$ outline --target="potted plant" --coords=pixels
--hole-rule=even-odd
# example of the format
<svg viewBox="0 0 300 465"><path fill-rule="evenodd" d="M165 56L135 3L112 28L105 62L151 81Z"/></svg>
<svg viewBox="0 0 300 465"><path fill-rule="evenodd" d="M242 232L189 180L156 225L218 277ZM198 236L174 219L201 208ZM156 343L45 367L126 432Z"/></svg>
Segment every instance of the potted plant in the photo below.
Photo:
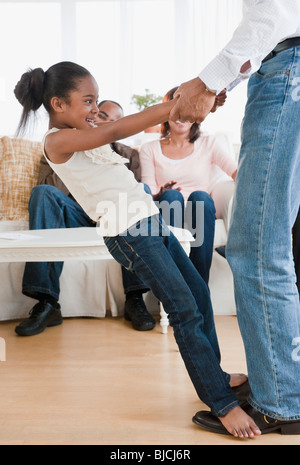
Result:
<svg viewBox="0 0 300 465"><path fill-rule="evenodd" d="M135 94L132 95L131 103L135 105L138 109L140 111L142 111L151 106L160 102L161 102L163 97L150 92L150 90L149 89L145 89L145 94L141 95ZM145 130L145 132L159 132L160 130L160 125L159 125L151 127Z"/></svg>

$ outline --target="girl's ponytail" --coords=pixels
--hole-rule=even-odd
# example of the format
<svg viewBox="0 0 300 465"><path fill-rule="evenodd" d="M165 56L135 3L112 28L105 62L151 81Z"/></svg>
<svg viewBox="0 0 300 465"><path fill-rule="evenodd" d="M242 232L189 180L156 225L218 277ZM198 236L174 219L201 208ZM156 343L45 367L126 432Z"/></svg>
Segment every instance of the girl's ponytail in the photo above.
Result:
<svg viewBox="0 0 300 465"><path fill-rule="evenodd" d="M61 62L52 66L45 72L40 68L30 70L22 75L20 80L16 86L14 92L17 99L23 107L23 110L17 131L17 135L24 131L31 112L36 112L41 105L45 107L46 111L50 114L52 110L51 105L51 101L52 97L62 98L67 102L71 91L76 90L80 80L91 74L86 68L72 62Z"/></svg>
<svg viewBox="0 0 300 465"><path fill-rule="evenodd" d="M43 102L43 98L45 77L45 73L42 68L35 68L37 69L30 70L22 75L20 80L15 87L14 92L15 95L20 104L23 106L23 110L19 124L17 130L17 134L20 134L25 128L28 121L30 115L32 111L36 112Z"/></svg>

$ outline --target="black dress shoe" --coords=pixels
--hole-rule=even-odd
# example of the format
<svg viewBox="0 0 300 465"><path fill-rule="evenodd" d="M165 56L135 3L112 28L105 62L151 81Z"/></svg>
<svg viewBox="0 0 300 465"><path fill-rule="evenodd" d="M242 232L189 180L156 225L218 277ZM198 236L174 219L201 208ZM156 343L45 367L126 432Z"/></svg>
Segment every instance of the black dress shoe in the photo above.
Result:
<svg viewBox="0 0 300 465"><path fill-rule="evenodd" d="M215 249L222 257L226 258L226 246L218 246L220 247L216 247Z"/></svg>
<svg viewBox="0 0 300 465"><path fill-rule="evenodd" d="M248 397L250 396L251 390L248 379L247 381L246 381L242 384L238 386L234 387L231 388L235 395L236 395L237 399L238 400L241 407L248 405Z"/></svg>
<svg viewBox="0 0 300 465"><path fill-rule="evenodd" d="M29 336L38 334L44 331L46 327L60 325L63 321L61 313L59 304L53 305L45 300L39 302L32 308L30 312L30 316L21 323L15 329L16 333L21 336Z"/></svg>
<svg viewBox="0 0 300 465"><path fill-rule="evenodd" d="M154 319L151 314L147 310L144 301L142 297L134 296L126 300L125 305L124 316L126 320L131 321L133 328L140 331L144 331L151 330L155 327L156 323Z"/></svg>
<svg viewBox="0 0 300 465"><path fill-rule="evenodd" d="M211 432L220 434L231 435L223 425L220 420L209 411L199 411L193 416L192 420L195 424L206 430Z"/></svg>
<svg viewBox="0 0 300 465"><path fill-rule="evenodd" d="M243 410L252 418L257 426L260 430L262 434L272 433L279 432L283 435L296 435L300 434L300 420L290 421L286 421L276 420L267 416L262 414L248 404ZM193 418L193 422L199 426L211 432L228 435L231 435L222 424L221 421L210 412L208 411L198 411Z"/></svg>
<svg viewBox="0 0 300 465"><path fill-rule="evenodd" d="M284 421L286 420L278 420L269 417L259 412L250 405L245 406L243 409L254 421L263 434L274 432L279 432L283 435L296 435L300 434L300 420Z"/></svg>

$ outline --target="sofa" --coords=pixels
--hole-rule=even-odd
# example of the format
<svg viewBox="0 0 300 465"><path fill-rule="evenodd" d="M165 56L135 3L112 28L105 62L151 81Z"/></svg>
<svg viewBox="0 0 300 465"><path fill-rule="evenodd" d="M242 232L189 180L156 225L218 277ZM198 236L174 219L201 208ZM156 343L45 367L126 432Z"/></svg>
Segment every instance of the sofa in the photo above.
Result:
<svg viewBox="0 0 300 465"><path fill-rule="evenodd" d="M61 290L60 301L63 317L92 317L119 316L123 314L125 298L123 290L121 270L120 265L112 259L91 261L80 260L65 263L60 281ZM0 232L28 229L28 212L27 207L32 188L36 185L39 171L39 165L42 154L41 143L23 138L18 138L3 136L0 141ZM0 277L1 281L0 296L0 320L11 320L25 318L36 301L22 294L22 279L25 263L0 263ZM215 314L234 315L235 311L232 274L226 260L214 251L210 280L210 291ZM216 166L211 192L216 208L216 224L215 247L226 244L234 186L234 182ZM159 304L150 291L145 297L147 307L152 314L159 313ZM228 150L235 156L233 148L224 134L219 134L221 142L228 145Z"/></svg>

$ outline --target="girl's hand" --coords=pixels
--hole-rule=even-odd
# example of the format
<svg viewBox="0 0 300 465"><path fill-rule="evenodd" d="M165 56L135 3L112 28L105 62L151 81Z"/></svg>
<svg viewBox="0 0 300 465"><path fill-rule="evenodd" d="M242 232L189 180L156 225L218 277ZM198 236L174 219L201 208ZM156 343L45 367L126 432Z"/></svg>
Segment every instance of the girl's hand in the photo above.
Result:
<svg viewBox="0 0 300 465"><path fill-rule="evenodd" d="M221 93L216 96L214 105L211 110L211 113L213 113L219 108L217 107L223 106L225 102L227 97L226 90L225 88Z"/></svg>

